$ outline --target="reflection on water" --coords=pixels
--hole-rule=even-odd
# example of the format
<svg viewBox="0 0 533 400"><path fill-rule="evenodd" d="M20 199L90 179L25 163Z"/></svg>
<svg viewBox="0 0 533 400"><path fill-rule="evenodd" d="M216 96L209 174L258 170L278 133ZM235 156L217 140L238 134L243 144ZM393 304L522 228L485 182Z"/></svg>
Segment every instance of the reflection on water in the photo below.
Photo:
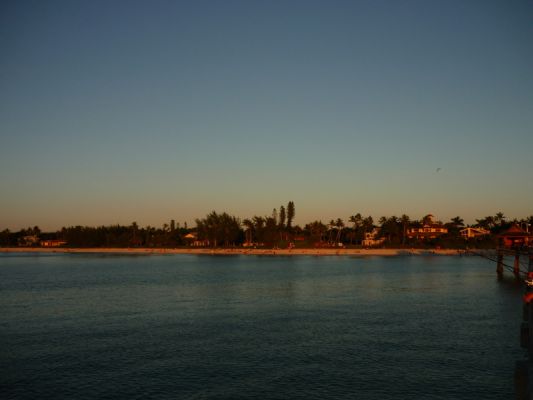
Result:
<svg viewBox="0 0 533 400"><path fill-rule="evenodd" d="M522 288L512 278L497 282L494 264L475 257L281 257L169 255L161 256L33 255L0 255L0 370L0 394L6 399L61 398L190 398L413 399L500 399L513 397L512 377L515 360L524 357L518 343Z"/></svg>

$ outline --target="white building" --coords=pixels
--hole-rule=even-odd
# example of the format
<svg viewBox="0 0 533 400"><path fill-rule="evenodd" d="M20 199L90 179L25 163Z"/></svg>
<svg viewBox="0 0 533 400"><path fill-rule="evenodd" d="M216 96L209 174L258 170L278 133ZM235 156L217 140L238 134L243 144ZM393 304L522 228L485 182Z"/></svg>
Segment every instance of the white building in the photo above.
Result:
<svg viewBox="0 0 533 400"><path fill-rule="evenodd" d="M462 229L460 232L461 236L466 239L474 238L489 235L490 233L491 232L487 230L482 228L476 228L469 227Z"/></svg>

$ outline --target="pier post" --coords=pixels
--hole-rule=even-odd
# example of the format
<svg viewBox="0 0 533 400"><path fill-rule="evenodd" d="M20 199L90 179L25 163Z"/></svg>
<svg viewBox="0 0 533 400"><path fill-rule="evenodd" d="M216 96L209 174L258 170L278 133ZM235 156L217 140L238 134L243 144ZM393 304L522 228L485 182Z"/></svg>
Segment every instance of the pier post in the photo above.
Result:
<svg viewBox="0 0 533 400"><path fill-rule="evenodd" d="M519 249L516 249L514 260L513 271L514 274L516 279L520 279L520 253Z"/></svg>
<svg viewBox="0 0 533 400"><path fill-rule="evenodd" d="M497 259L497 267L496 271L498 275L499 278L502 278L503 274L503 250L500 248L498 248Z"/></svg>

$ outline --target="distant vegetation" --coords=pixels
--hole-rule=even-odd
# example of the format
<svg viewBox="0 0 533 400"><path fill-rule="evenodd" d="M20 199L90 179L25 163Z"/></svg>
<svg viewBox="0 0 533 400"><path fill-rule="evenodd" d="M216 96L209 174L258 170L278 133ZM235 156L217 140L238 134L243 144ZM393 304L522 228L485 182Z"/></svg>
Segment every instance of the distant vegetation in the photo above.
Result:
<svg viewBox="0 0 533 400"><path fill-rule="evenodd" d="M447 222L435 221L431 215L427 215L421 220L412 220L408 215L396 216L382 216L376 223L371 216L364 216L358 213L350 216L346 222L342 218L333 219L326 223L317 220L308 223L302 227L293 223L296 212L295 205L292 201L273 210L271 215L250 217L243 219L224 213L212 212L203 218L195 220L196 227L189 227L185 224L181 225L173 220L161 227L139 227L134 221L130 226L114 225L94 227L83 226L64 227L56 232L42 232L37 226L12 232L7 229L0 232L0 246L38 246L54 244L69 247L144 247L167 248L192 246L197 247L234 247L238 246L275 248L300 247L429 247L455 248L476 247L480 248L493 247L496 243L496 235L515 224L530 232L533 225L533 216L521 219L508 220L501 211L493 216L487 216L477 220L471 227L478 228L487 233L467 239L460 233L466 226L462 218L458 216ZM436 227L440 234L421 236L412 232L422 231L426 228Z"/></svg>

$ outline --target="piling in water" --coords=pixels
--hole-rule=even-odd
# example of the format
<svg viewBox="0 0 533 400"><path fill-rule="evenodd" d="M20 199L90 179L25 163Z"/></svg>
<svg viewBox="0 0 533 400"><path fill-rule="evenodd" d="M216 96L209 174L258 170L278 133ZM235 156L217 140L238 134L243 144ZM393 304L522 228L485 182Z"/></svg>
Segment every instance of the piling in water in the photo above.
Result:
<svg viewBox="0 0 533 400"><path fill-rule="evenodd" d="M514 259L513 272L516 278L516 279L520 279L520 252L517 248Z"/></svg>
<svg viewBox="0 0 533 400"><path fill-rule="evenodd" d="M503 254L503 250L500 248L498 248L497 259L497 267L496 271L497 273L499 278L502 278L503 274L503 259L504 255Z"/></svg>

